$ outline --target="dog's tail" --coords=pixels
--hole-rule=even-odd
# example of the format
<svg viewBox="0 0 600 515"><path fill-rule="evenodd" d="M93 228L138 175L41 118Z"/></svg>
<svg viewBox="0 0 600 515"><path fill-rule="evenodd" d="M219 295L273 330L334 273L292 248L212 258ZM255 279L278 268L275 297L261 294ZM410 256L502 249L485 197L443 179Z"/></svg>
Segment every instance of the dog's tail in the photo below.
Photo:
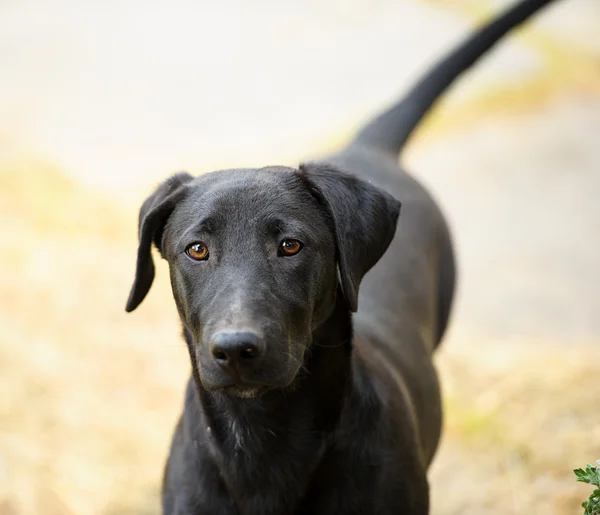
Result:
<svg viewBox="0 0 600 515"><path fill-rule="evenodd" d="M420 121L447 88L466 70L470 67L509 31L526 20L537 11L554 0L524 0L511 7L503 14L476 32L448 56L436 65L423 77L419 80L402 100L379 115L359 131L351 144L365 144L394 155L398 155Z"/></svg>

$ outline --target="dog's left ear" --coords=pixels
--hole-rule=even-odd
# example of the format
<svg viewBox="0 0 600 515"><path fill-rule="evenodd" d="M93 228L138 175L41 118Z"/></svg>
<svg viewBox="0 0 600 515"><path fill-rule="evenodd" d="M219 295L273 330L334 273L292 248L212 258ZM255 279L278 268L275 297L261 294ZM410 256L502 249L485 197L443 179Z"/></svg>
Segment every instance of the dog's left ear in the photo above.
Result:
<svg viewBox="0 0 600 515"><path fill-rule="evenodd" d="M142 302L151 287L155 273L155 269L151 252L151 248L153 241L162 254L161 243L163 230L168 218L177 204L184 196L186 192L186 184L194 178L190 174L183 172L174 175L162 183L146 200L140 209L138 226L139 234L139 242L135 277L126 306L126 311L131 312Z"/></svg>
<svg viewBox="0 0 600 515"><path fill-rule="evenodd" d="M384 191L368 183L327 164L311 163L300 165L300 174L307 182L312 193L327 209L334 225L338 261L342 290L351 311L356 312L358 305L358 295L360 283L365 274L373 267L386 251L394 236L401 205L399 201Z"/></svg>

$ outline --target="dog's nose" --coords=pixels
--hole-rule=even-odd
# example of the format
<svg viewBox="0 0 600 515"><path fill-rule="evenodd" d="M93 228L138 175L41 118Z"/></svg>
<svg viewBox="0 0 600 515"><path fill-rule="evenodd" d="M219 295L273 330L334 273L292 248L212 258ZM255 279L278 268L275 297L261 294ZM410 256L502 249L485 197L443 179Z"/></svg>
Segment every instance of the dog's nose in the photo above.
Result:
<svg viewBox="0 0 600 515"><path fill-rule="evenodd" d="M257 335L251 332L219 332L212 338L210 347L211 353L216 362L221 366L230 368L247 367L255 364L263 354L264 348L262 339Z"/></svg>

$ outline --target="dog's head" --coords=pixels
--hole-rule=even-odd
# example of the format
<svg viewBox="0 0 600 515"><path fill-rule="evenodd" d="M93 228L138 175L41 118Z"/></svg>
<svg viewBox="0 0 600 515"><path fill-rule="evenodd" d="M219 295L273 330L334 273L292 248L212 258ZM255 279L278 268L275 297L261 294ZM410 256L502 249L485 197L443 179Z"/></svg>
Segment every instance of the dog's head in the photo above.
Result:
<svg viewBox="0 0 600 515"><path fill-rule="evenodd" d="M332 314L339 282L349 309L356 312L359 286L364 275L383 255L394 235L400 204L391 196L367 183L326 165L304 165L297 169L278 167L220 171L194 178L186 173L177 174L163 183L141 206L139 222L139 243L136 274L126 309L131 312L139 305L150 289L154 276L151 246L155 245L169 264L172 289L182 322L193 338L191 353L203 385L207 390L224 389L237 396L254 396L269 389L286 387L295 380L315 330Z"/></svg>

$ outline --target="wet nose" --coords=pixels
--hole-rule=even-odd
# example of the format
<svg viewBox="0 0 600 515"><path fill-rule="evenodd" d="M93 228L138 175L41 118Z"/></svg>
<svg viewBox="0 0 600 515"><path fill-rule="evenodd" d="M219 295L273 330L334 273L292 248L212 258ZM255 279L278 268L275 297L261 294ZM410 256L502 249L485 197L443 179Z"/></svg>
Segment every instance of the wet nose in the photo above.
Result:
<svg viewBox="0 0 600 515"><path fill-rule="evenodd" d="M210 348L213 359L222 367L236 369L253 366L259 361L264 352L264 345L262 339L257 335L251 332L219 332L212 338Z"/></svg>

